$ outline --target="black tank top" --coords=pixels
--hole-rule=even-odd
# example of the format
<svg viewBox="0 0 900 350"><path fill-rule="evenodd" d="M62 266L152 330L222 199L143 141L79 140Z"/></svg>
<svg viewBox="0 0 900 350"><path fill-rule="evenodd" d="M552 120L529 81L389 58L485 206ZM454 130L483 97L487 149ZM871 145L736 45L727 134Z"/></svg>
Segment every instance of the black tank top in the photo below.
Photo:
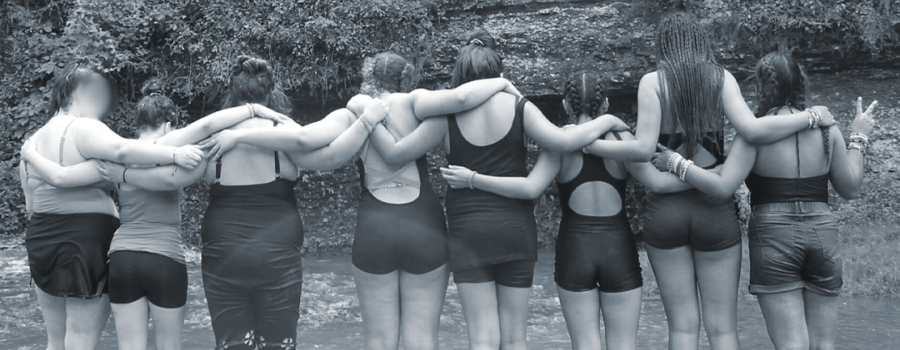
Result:
<svg viewBox="0 0 900 350"><path fill-rule="evenodd" d="M560 204L562 209L563 219L585 217L571 209L569 201L573 193L577 187L585 183L597 181L607 183L615 188L623 205L619 212L611 216L615 216L624 215L624 206L626 179L617 179L610 174L605 163L604 158L590 154L582 154L582 166L580 171L572 180L565 182L557 182L560 199ZM618 134L614 133L617 138L621 140Z"/></svg>
<svg viewBox="0 0 900 350"><path fill-rule="evenodd" d="M467 141L460 130L454 115L448 117L450 148L451 152L447 156L449 164L460 165L482 174L495 176L526 177L528 174L526 166L526 153L523 116L524 107L527 101L525 98L518 98L516 104L515 116L509 132L500 140L492 144L484 146L476 146Z"/></svg>
<svg viewBox="0 0 900 350"><path fill-rule="evenodd" d="M724 164L726 158L724 154L724 132L719 131L717 132L707 132L701 140L700 146L708 151L716 159L715 163L703 169L710 169L722 164ZM674 134L659 134L658 142L674 150L681 146L684 142L684 136L681 132Z"/></svg>
<svg viewBox="0 0 900 350"><path fill-rule="evenodd" d="M797 178L789 178L769 177L756 174L751 171L745 180L745 184L751 192L751 206L770 203L793 202L828 202L828 185L829 177L827 173L822 175L804 178L800 178L800 171L799 136L795 133L796 154L798 159ZM828 128L820 128L823 135L827 140Z"/></svg>

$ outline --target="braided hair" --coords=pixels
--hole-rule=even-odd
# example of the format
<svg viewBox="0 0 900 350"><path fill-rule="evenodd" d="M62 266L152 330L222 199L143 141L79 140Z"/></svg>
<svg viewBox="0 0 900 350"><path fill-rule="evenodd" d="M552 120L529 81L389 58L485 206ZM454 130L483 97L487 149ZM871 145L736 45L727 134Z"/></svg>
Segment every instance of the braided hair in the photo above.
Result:
<svg viewBox="0 0 900 350"><path fill-rule="evenodd" d="M789 55L779 52L772 52L763 57L757 64L755 69L754 78L758 93L758 106L755 114L758 118L765 116L770 110L781 107L791 107L802 110L806 108L806 97L807 77L800 64ZM823 137L826 156L830 158L830 133L828 127L820 127Z"/></svg>
<svg viewBox="0 0 900 350"><path fill-rule="evenodd" d="M606 107L605 85L601 75L593 71L583 71L570 77L566 82L564 86L564 94L563 99L567 102L571 109L572 114L570 118L577 119L577 117L583 114L588 114L591 118L595 118L606 112Z"/></svg>
<svg viewBox="0 0 900 350"><path fill-rule="evenodd" d="M143 96L139 101L136 108L136 127L138 130L143 129L155 129L168 122L174 125L178 123L178 110L173 101L163 94L163 84L158 78L150 78L144 85L141 90Z"/></svg>
<svg viewBox="0 0 900 350"><path fill-rule="evenodd" d="M369 95L375 97L382 93L410 92L417 85L418 76L415 67L404 58L392 52L382 52L373 57L365 59L362 70L362 82L360 93Z"/></svg>
<svg viewBox="0 0 900 350"><path fill-rule="evenodd" d="M708 36L697 20L688 14L679 12L666 17L658 24L658 73L659 85L662 92L660 96L662 119L674 127L676 120L683 130L686 156L694 156L703 138L708 138L707 131L724 129L723 110L721 97L724 81L724 69L716 61ZM724 147L713 140L720 152Z"/></svg>
<svg viewBox="0 0 900 350"><path fill-rule="evenodd" d="M291 105L289 100L282 90L276 79L275 74L268 62L262 59L243 55L238 57L231 69L231 75L229 81L229 90L225 97L224 108L234 107L249 103L258 103L281 113L290 113Z"/></svg>
<svg viewBox="0 0 900 350"><path fill-rule="evenodd" d="M451 82L454 87L457 87L471 81L482 79L500 77L504 68L500 54L496 51L497 45L496 40L487 32L483 30L476 30L469 33L466 45L461 48L455 62L452 73Z"/></svg>

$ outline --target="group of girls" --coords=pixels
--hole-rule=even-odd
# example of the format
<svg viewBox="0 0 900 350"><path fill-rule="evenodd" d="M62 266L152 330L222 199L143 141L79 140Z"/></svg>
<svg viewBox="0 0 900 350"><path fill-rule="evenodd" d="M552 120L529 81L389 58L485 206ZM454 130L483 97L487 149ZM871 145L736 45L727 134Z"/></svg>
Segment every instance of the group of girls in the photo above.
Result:
<svg viewBox="0 0 900 350"><path fill-rule="evenodd" d="M241 56L233 66L224 109L176 130L178 111L155 80L148 83L136 112L137 141L122 139L99 121L114 110L115 89L99 70L73 65L55 78L52 99L55 115L23 145L21 173L30 220L26 238L29 262L48 333L48 349L94 349L112 306L121 349L145 349L152 316L157 349L180 349L188 280L180 240L180 189L203 178L210 184L210 202L201 225L203 282L218 349L294 349L300 307L302 226L293 189L300 169L328 170L355 159L362 182L352 260L367 349L398 349L401 333L405 349L437 349L440 316L451 271L459 291L471 349L525 349L529 295L538 251L533 201L556 179L563 215L556 247L555 280L574 349L601 349L601 313L609 349L635 349L640 312L642 278L636 243L624 211L626 172L650 189L643 241L658 283L668 322L670 349L697 349L701 312L712 349L738 349L736 303L741 260L740 229L732 195L746 177L753 209L750 227L751 293L757 294L775 348L832 348L841 278L836 221L828 208L828 181L842 197L853 198L859 191L875 102L865 111L858 105L848 145L825 107L805 108L805 74L789 56L775 52L761 59L756 70L759 106L756 116L748 107L733 76L716 63L708 38L693 18L681 13L668 16L658 25L658 70L643 76L638 89L638 119L635 131L608 113L601 74L588 71L573 74L564 84L563 106L574 124L558 128L501 76L504 68L492 36L476 30L459 52L453 71L451 91L413 90L415 70L403 57L386 52L364 60L361 93L320 121L302 127L283 115L290 109L269 65L264 60ZM443 144L449 164L440 170L447 183L446 214L432 187L425 154ZM526 166L526 136L544 147L530 173ZM738 132L727 161L724 150L725 118ZM118 193L119 207L114 206L111 191Z"/></svg>

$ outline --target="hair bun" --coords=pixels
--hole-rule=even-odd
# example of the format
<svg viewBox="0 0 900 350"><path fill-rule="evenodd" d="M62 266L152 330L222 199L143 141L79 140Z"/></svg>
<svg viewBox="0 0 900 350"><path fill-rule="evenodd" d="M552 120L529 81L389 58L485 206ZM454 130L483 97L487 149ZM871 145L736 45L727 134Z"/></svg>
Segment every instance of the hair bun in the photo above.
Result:
<svg viewBox="0 0 900 350"><path fill-rule="evenodd" d="M472 38L469 42L470 45L475 45L485 47L485 44L480 39L476 38Z"/></svg>
<svg viewBox="0 0 900 350"><path fill-rule="evenodd" d="M141 90L142 95L147 96L154 94L163 94L163 85L162 81L158 78L153 77L147 80L144 84Z"/></svg>
<svg viewBox="0 0 900 350"><path fill-rule="evenodd" d="M240 55L232 69L232 74L237 75L243 73L254 74L268 74L270 71L268 63L264 60L246 55Z"/></svg>

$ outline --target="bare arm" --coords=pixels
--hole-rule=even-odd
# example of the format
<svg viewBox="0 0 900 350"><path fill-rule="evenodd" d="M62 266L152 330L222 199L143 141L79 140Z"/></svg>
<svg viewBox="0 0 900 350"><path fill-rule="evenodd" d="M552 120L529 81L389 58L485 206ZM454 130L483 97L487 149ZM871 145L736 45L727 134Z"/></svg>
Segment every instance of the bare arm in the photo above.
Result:
<svg viewBox="0 0 900 350"><path fill-rule="evenodd" d="M452 188L468 188L470 177L474 188L510 198L525 199L534 199L540 196L558 174L561 166L561 155L545 149L539 156L534 167L527 177L502 177L480 174L475 174L470 170L464 167L451 165L447 168L441 168L442 175Z"/></svg>
<svg viewBox="0 0 900 350"><path fill-rule="evenodd" d="M157 140L157 144L162 145L167 145L178 146L196 143L214 133L230 127L252 117L257 116L283 123L290 121L290 118L259 104L253 104L252 109L249 105L239 106L221 110L211 114L192 123L183 128L169 132Z"/></svg>
<svg viewBox="0 0 900 350"><path fill-rule="evenodd" d="M693 188L690 184L681 181L676 177L666 172L662 172L658 170L649 162L625 162L624 164L629 173L651 192L656 193L671 193L678 192ZM604 142L610 144L619 143L623 143L636 140L630 132L620 132L621 141L613 141L610 134L606 134Z"/></svg>
<svg viewBox="0 0 900 350"><path fill-rule="evenodd" d="M447 123L445 117L426 119L413 131L399 140L396 140L392 134L381 124L377 126L370 137L370 141L381 157L388 165L396 167L409 163L420 157L441 144L447 131Z"/></svg>
<svg viewBox="0 0 900 350"><path fill-rule="evenodd" d="M192 146L184 146L178 147L154 145L146 142L124 139L111 130L102 122L85 118L79 118L71 126L78 129L75 135L79 152L86 158L93 158L123 163L143 165L170 164L174 163L187 168L195 168L202 159L202 152L199 148Z"/></svg>
<svg viewBox="0 0 900 350"><path fill-rule="evenodd" d="M529 101L524 107L524 126L526 134L544 147L560 154L570 153L587 145L609 131L624 131L630 129L626 124L614 116L608 114L596 118L589 122L565 128L560 128L549 122L539 109Z"/></svg>
<svg viewBox="0 0 900 350"><path fill-rule="evenodd" d="M650 73L641 78L638 90L638 109L637 124L635 130L635 138L616 142L601 140L593 141L588 147L590 153L603 157L624 162L649 162L654 155L660 132L661 114L660 102L657 88L659 84L657 73Z"/></svg>
<svg viewBox="0 0 900 350"><path fill-rule="evenodd" d="M788 115L781 115L777 118L756 118L745 102L736 79L726 69L722 94L722 101L725 115L740 135L747 141L751 143L763 144L778 141L797 132L808 128L809 124L808 115L805 111ZM829 126L834 125L834 118L828 111L826 107L816 106L822 118L819 126Z"/></svg>
<svg viewBox="0 0 900 350"><path fill-rule="evenodd" d="M289 153L289 157L298 167L311 170L329 170L337 168L344 164L356 155L368 137L370 132L365 123L376 126L387 115L387 107L379 100L372 100L367 105L363 114L333 141L326 146L310 152L294 153Z"/></svg>
<svg viewBox="0 0 900 350"><path fill-rule="evenodd" d="M197 182L205 173L207 168L207 160L203 160L200 165L193 169L187 169L183 168L173 169L178 165L161 166L146 168L127 168L121 164L109 162L103 162L100 170L106 180L115 183L127 183L151 191L169 191L179 189Z"/></svg>
<svg viewBox="0 0 900 350"><path fill-rule="evenodd" d="M409 95L409 99L416 117L421 120L430 117L457 113L474 108L482 104L498 92L506 91L518 96L521 96L512 84L504 78L493 78L491 79L481 79L466 83L454 89L433 91L422 89L413 90Z"/></svg>
<svg viewBox="0 0 900 350"><path fill-rule="evenodd" d="M38 153L33 142L29 138L23 145L21 152L21 158L29 164L32 171L36 173L49 184L55 187L64 188L87 186L103 181L103 178L98 170L99 164L97 160L91 160L68 166L62 166L50 160Z"/></svg>
<svg viewBox="0 0 900 350"><path fill-rule="evenodd" d="M695 165L690 165L685 176L685 180L701 191L715 197L726 198L733 195L747 177L754 165L757 152L755 146L746 141L741 136L737 135L726 160L719 173L707 170ZM654 161L657 168L661 170L666 168L669 157L675 152L662 146L663 150L662 155Z"/></svg>
<svg viewBox="0 0 900 350"><path fill-rule="evenodd" d="M26 216L29 220L33 214L32 201L33 203L32 192L30 188L27 183L27 174L25 170L26 163L23 159L19 164L19 169L20 183L23 190L24 195L26 203Z"/></svg>

